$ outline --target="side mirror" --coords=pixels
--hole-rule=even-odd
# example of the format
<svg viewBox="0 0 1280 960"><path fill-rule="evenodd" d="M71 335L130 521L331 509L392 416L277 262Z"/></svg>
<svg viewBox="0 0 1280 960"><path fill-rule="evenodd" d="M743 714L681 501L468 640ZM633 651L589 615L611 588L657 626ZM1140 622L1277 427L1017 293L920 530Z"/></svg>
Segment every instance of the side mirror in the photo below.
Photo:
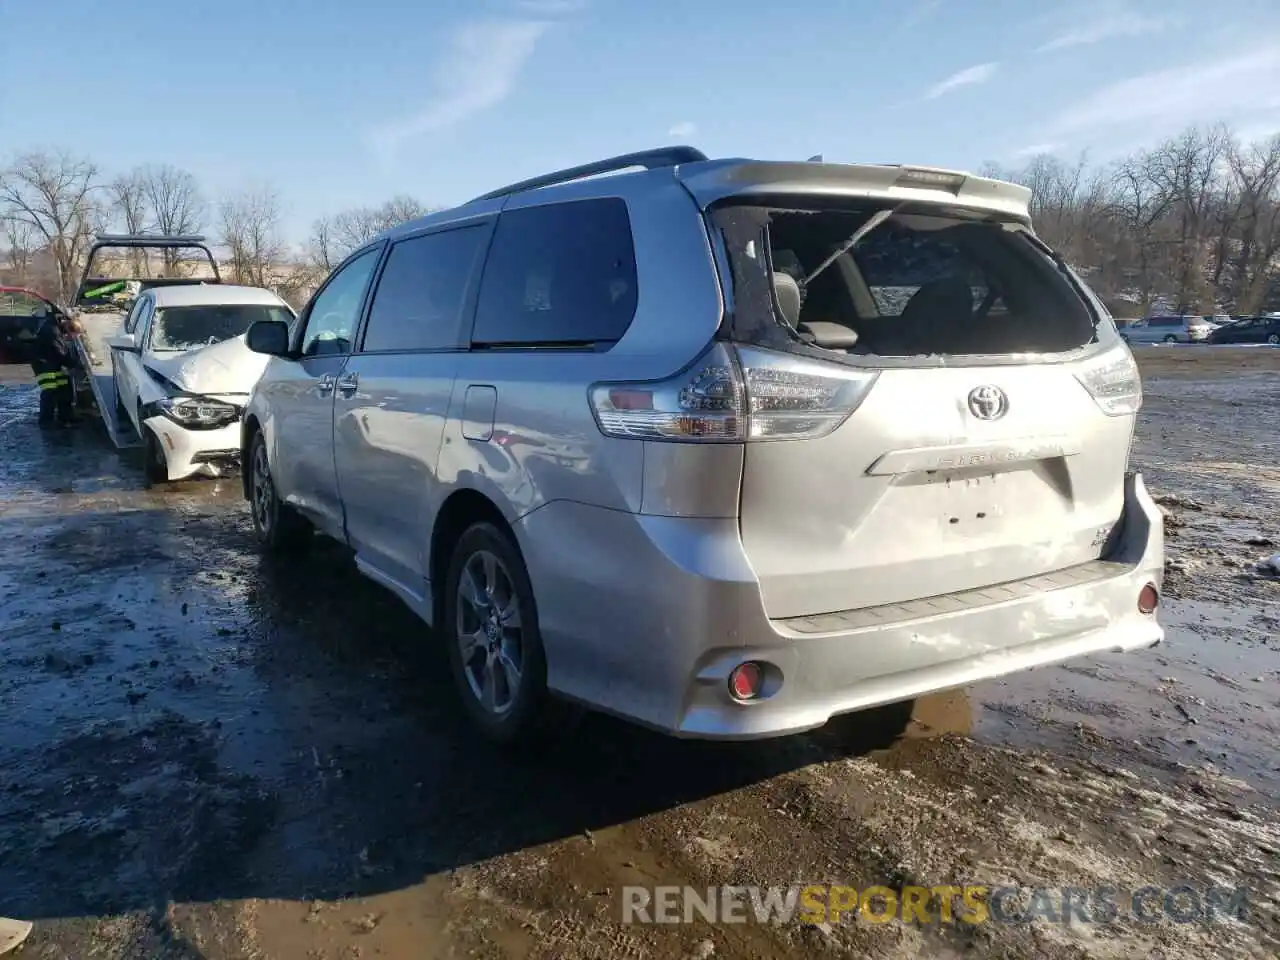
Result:
<svg viewBox="0 0 1280 960"><path fill-rule="evenodd" d="M290 329L288 324L277 320L260 320L251 324L246 335L246 344L253 352L274 356L287 357L290 352Z"/></svg>
<svg viewBox="0 0 1280 960"><path fill-rule="evenodd" d="M121 333L106 339L106 344L111 349L137 353L140 348L134 334L126 333Z"/></svg>

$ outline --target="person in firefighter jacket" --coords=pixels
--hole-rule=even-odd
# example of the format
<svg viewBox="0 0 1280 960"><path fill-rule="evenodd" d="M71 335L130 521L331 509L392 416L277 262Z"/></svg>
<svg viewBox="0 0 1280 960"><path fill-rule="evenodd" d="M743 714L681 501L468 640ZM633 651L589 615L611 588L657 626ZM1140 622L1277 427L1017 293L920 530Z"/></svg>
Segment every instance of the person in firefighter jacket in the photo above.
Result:
<svg viewBox="0 0 1280 960"><path fill-rule="evenodd" d="M74 422L74 395L70 371L79 365L69 344L64 340L57 318L51 317L46 319L39 329L33 348L32 369L40 391L39 422L42 426L58 424L66 425Z"/></svg>

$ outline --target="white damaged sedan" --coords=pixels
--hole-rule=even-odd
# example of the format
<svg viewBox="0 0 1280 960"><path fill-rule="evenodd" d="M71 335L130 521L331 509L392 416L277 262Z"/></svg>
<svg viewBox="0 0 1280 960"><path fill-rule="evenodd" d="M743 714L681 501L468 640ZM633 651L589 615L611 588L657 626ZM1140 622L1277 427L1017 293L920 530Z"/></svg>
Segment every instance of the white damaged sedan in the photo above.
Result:
<svg viewBox="0 0 1280 960"><path fill-rule="evenodd" d="M243 336L253 321L278 320L292 325L296 315L280 297L262 288L221 284L160 287L144 290L133 305L119 334L108 339L119 422L131 421L146 448L148 478L155 483L197 476L219 477L238 465L242 409L270 358L248 350Z"/></svg>

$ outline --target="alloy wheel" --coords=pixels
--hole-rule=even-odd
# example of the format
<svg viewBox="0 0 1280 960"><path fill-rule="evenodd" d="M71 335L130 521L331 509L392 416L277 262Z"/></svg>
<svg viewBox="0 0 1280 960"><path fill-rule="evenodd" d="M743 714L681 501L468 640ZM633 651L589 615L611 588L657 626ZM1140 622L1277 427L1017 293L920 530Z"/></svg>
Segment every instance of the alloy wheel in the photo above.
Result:
<svg viewBox="0 0 1280 960"><path fill-rule="evenodd" d="M252 465L253 505L254 517L262 533L270 533L272 517L271 511L274 494L265 445L260 442L255 446Z"/></svg>
<svg viewBox="0 0 1280 960"><path fill-rule="evenodd" d="M486 550L478 550L466 560L458 583L456 636L464 675L471 692L483 708L493 716L502 716L511 710L519 693L524 668L521 621L518 597L509 571L496 555Z"/></svg>

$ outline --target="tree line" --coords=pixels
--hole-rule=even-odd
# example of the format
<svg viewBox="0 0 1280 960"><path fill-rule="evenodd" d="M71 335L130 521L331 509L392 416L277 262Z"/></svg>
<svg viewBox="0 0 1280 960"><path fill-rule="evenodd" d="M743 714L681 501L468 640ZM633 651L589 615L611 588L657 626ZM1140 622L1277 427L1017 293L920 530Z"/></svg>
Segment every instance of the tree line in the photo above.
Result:
<svg viewBox="0 0 1280 960"><path fill-rule="evenodd" d="M0 167L0 271L8 283L36 287L64 304L72 296L94 236L108 232L175 235L207 234L221 249L220 266L228 281L273 288L297 306L348 252L384 230L428 213L430 209L413 197L395 196L380 206L350 209L316 219L309 238L299 248L287 242L283 232L284 203L279 191L269 184L253 185L234 195L212 201L191 172L166 164L150 164L110 177L91 159L65 150L36 150L19 154ZM170 274L182 270L181 251L164 251L159 268ZM150 269L141 250L128 252L139 275Z"/></svg>
<svg viewBox="0 0 1280 960"><path fill-rule="evenodd" d="M1023 184L1032 191L1031 211L1037 232L1083 274L1116 316L1142 316L1153 310L1195 314L1227 313L1249 315L1280 308L1280 135L1245 143L1226 124L1189 128L1181 134L1104 166L1090 164L1086 154L1069 163L1053 156L1035 156L1019 169L989 163L981 172Z"/></svg>
<svg viewBox="0 0 1280 960"><path fill-rule="evenodd" d="M1015 168L989 163L980 172L1023 184L1031 190L1031 210L1038 232L1084 275L1117 316L1138 316L1157 309L1185 313L1253 313L1280 308L1280 138L1245 143L1224 124L1194 128L1106 165L1091 164L1087 154L1070 161L1042 154ZM430 211L412 196L395 196L380 206L346 210L315 220L308 241L295 248L282 236L283 202L278 190L263 184L211 202L192 173L169 165L148 165L111 177L90 159L67 151L30 151L0 165L0 269L10 281L38 286L64 301L72 293L93 235L112 229L133 233L187 234L208 231L223 250L228 280L276 288L292 302L300 302L347 252L384 230Z"/></svg>

